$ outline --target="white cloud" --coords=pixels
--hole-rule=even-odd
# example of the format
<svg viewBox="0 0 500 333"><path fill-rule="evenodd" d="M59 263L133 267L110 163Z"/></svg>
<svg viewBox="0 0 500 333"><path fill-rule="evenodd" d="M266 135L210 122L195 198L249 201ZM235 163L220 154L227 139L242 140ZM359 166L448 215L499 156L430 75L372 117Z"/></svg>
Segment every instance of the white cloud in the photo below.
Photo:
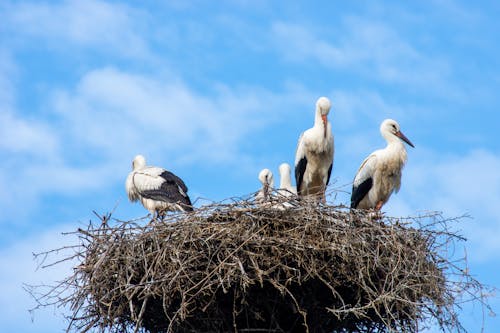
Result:
<svg viewBox="0 0 500 333"><path fill-rule="evenodd" d="M303 63L319 63L325 67L336 69L344 69L365 75L371 78L385 82L400 83L425 87L431 82L434 88L438 87L449 90L445 77L449 74L449 64L435 56L431 58L418 50L392 27L379 21L353 16L347 16L339 25L339 29L331 32L323 30L318 27L278 21L272 25L272 34L275 46L285 58L291 61Z"/></svg>
<svg viewBox="0 0 500 333"><path fill-rule="evenodd" d="M386 209L394 214L410 215L418 211L441 211L445 216L454 217L468 214L474 219L464 219L458 226L469 241L466 245L470 255L469 260L480 262L495 259L500 249L500 219L498 215L498 208L500 204L500 176L498 172L500 168L500 156L486 150L474 150L460 156L454 155L440 155L436 152L427 151L422 147L413 153L403 174L403 182L400 193L392 197Z"/></svg>
<svg viewBox="0 0 500 333"><path fill-rule="evenodd" d="M29 2L17 3L4 6L4 23L15 35L24 34L48 41L53 47L66 48L70 47L67 43L121 55L145 57L149 54L147 45L137 30L142 30L141 22L148 22L144 14L132 9L126 5L106 2L97 0L67 0L57 4Z"/></svg>
<svg viewBox="0 0 500 333"><path fill-rule="evenodd" d="M0 114L0 147L4 152L19 153L26 153L32 156L50 156L54 154L58 147L58 139L50 127L35 120L31 120L20 117L6 108Z"/></svg>
<svg viewBox="0 0 500 333"><path fill-rule="evenodd" d="M87 148L95 147L107 156L129 159L137 153L142 152L146 154L156 152L169 155L176 155L192 161L218 162L234 160L236 155L240 154L239 143L251 134L277 121L300 97L293 97L291 92L277 94L253 87L231 88L219 85L215 90L213 96L206 96L195 91L178 79L161 77L149 77L138 74L133 74L110 68L104 68L87 73L81 80L74 91L59 92L54 98L59 117L64 124L65 134L80 145L83 141Z"/></svg>
<svg viewBox="0 0 500 333"><path fill-rule="evenodd" d="M104 68L87 72L74 87L56 91L48 99L44 108L53 111L48 120L36 117L36 113L30 118L13 112L4 114L0 128L4 128L2 145L6 145L9 163L2 165L0 176L1 187L10 189L1 196L0 205L3 210L2 224L8 224L11 216L19 215L19 203L31 209L23 209L20 215L27 214L45 196L61 194L72 197L87 194L100 188L99 193L105 193L123 180L129 171L131 158L139 153L145 154L151 163L175 169L181 165L194 168L198 163L217 165L237 173L251 165L255 165L260 156L252 158L245 151L253 142L245 143L272 126L283 121L286 114L305 103L304 96L311 95L299 87L291 87L283 92L275 93L255 87L229 87L218 84L207 94L200 93L173 76L150 76L109 68ZM307 101L307 108L313 109L311 101Z"/></svg>
<svg viewBox="0 0 500 333"><path fill-rule="evenodd" d="M77 243L74 237L61 235L61 231L75 231L75 226L60 226L53 229L48 230L42 234L38 234L28 238L23 239L9 247L0 249L0 269L2 273L0 277L0 316L2 320L2 327L7 331L38 332L52 332L64 329L66 324L61 315L63 309L47 308L35 312L33 318L29 311L36 306L36 302L23 288L23 284L37 285L42 284L52 284L70 275L72 264L68 262L44 269L37 269L38 263L34 261L33 254ZM55 258L62 258L63 252L49 258L49 262ZM64 255L72 254L68 250Z"/></svg>

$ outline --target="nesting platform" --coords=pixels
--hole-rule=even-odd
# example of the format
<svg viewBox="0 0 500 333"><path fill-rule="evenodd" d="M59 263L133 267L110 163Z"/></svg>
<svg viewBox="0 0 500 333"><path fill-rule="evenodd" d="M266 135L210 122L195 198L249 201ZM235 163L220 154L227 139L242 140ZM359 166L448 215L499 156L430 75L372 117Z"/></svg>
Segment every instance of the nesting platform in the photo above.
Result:
<svg viewBox="0 0 500 333"><path fill-rule="evenodd" d="M106 220L77 232L81 240L78 250L81 262L64 284L70 291L69 296L58 301L71 306L70 330L112 332L134 331L165 332L416 332L430 320L441 328L453 330L460 328L455 312L458 283L469 283L471 279L446 257L446 249L457 237L442 227L442 219L437 215L408 219L399 219L373 215L340 207L293 200L285 205L284 199L262 206L246 200L207 205L191 213L168 215L164 221L143 220L123 222ZM449 272L460 279L448 279Z"/></svg>

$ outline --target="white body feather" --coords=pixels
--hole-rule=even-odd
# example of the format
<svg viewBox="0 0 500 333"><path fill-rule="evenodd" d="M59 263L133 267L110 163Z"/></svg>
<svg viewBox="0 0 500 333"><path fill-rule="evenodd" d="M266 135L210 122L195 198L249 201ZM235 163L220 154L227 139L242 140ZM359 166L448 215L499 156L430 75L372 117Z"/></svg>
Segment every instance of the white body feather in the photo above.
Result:
<svg viewBox="0 0 500 333"><path fill-rule="evenodd" d="M271 197L274 186L274 178L272 173L269 169L265 168L265 169L261 170L258 177L262 185L261 189L258 192L255 197L255 201L262 203L269 200Z"/></svg>
<svg viewBox="0 0 500 333"><path fill-rule="evenodd" d="M287 196L292 196L297 194L297 192L296 187L292 185L291 180L291 168L289 164L287 163L283 163L279 166L280 180L280 186L278 192L280 195Z"/></svg>
<svg viewBox="0 0 500 333"><path fill-rule="evenodd" d="M364 198L360 202L357 208L364 209L375 208L380 201L384 204L388 201L392 193L399 191L401 184L402 169L407 159L407 152L402 142L389 145L384 149L377 150L364 160L358 171L354 180L354 186L359 186L362 182L371 177L373 181L372 187Z"/></svg>
<svg viewBox="0 0 500 333"><path fill-rule="evenodd" d="M376 150L363 161L355 176L353 183L353 197L360 186L371 178L372 183L371 187L365 195L361 199L355 208L362 209L380 209L389 199L393 192L398 192L401 186L402 170L407 160L407 152L403 140L413 147L413 145L400 131L398 123L390 118L381 123L380 129L381 135L387 140L387 146L383 149ZM361 190L358 194L363 192Z"/></svg>
<svg viewBox="0 0 500 333"><path fill-rule="evenodd" d="M162 211L184 211L187 209L178 203L165 200L157 200L145 197L141 194L146 191L159 190L166 180L161 175L168 170L162 168L153 166L146 166L145 158L139 155L134 158L133 165L133 171L129 173L125 184L126 190L129 200L133 202L140 201L145 208L154 215L156 213ZM180 195L188 197L187 195L181 186L177 185L177 189Z"/></svg>
<svg viewBox="0 0 500 333"><path fill-rule="evenodd" d="M330 102L323 97L318 100L316 110L314 126L302 133L299 139L296 152L295 167L297 168L301 160L305 157L307 161L307 164L303 174L302 183L297 185L297 191L303 196L314 195L324 198L328 179L329 177L328 173L333 163L334 149L334 138L332 134L331 125L329 121L324 124L322 118L320 99L325 99L328 103L324 108L328 109L323 111L323 115L328 114L330 107Z"/></svg>

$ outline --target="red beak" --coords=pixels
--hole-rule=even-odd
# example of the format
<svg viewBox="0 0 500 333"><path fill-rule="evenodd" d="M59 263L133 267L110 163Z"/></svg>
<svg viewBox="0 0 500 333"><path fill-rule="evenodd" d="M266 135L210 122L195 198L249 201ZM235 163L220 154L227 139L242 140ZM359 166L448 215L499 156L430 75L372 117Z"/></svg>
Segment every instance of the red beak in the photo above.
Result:
<svg viewBox="0 0 500 333"><path fill-rule="evenodd" d="M395 135L402 139L404 141L409 145L414 148L414 146L408 138L400 131L399 131L395 133Z"/></svg>
<svg viewBox="0 0 500 333"><path fill-rule="evenodd" d="M327 115L321 115L322 120L324 125L324 136L326 139L327 131Z"/></svg>

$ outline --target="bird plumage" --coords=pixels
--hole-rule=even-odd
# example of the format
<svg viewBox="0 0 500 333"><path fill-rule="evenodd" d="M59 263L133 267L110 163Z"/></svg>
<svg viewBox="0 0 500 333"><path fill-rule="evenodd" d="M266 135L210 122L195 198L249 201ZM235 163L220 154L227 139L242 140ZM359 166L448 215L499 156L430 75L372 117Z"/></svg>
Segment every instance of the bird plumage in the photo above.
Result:
<svg viewBox="0 0 500 333"><path fill-rule="evenodd" d="M291 168L289 164L287 163L283 163L279 166L280 180L280 184L278 192L281 195L285 196L289 196L296 195L297 191L295 187L291 183Z"/></svg>
<svg viewBox="0 0 500 333"><path fill-rule="evenodd" d="M255 200L258 202L262 203L270 200L274 186L274 179L273 174L270 169L265 168L260 171L258 178L262 185L261 189L256 193Z"/></svg>
<svg viewBox="0 0 500 333"><path fill-rule="evenodd" d="M140 154L133 159L133 170L129 174L126 181L126 191L131 202L140 201L144 207L153 214L161 214L167 211L192 211L193 209L190 198L187 194L188 190L186 185L181 179L171 172L160 167L150 166L146 166L145 158Z"/></svg>
<svg viewBox="0 0 500 333"><path fill-rule="evenodd" d="M353 186L351 198L351 208L366 209L374 209L379 210L389 199L393 192L398 192L400 188L402 171L407 159L407 153L403 141L413 147L413 145L400 130L399 124L395 121L391 119L387 119L382 122L380 129L381 135L387 140L387 146L383 149L376 150L367 157L362 163L357 172L353 182Z"/></svg>
<svg viewBox="0 0 500 333"><path fill-rule="evenodd" d="M315 119L314 126L302 133L299 139L296 152L295 165L295 173L297 192L299 196L313 196L325 201L325 191L330 179L333 164L334 148L334 140L331 129L331 124L327 119L331 106L329 99L325 97L320 97L316 103Z"/></svg>

